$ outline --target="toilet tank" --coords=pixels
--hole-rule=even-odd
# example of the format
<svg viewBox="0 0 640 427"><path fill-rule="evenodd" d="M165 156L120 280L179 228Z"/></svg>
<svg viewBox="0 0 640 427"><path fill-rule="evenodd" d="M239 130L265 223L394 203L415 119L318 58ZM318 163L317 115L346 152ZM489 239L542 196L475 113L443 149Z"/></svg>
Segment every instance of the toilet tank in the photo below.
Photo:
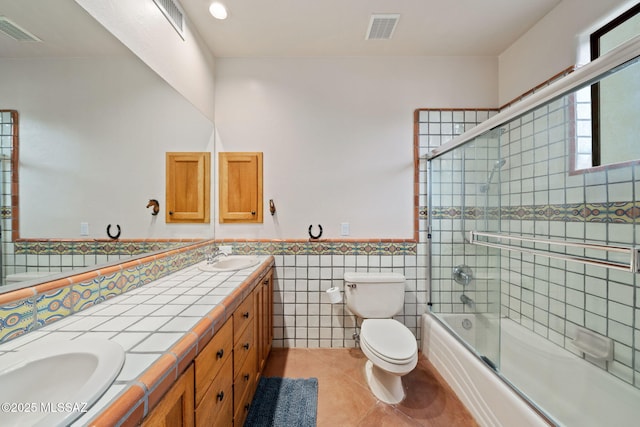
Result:
<svg viewBox="0 0 640 427"><path fill-rule="evenodd" d="M363 272L349 272L344 274L344 279L345 283L344 292L347 306L352 313L362 318L389 318L401 312L404 306L405 276L399 273Z"/></svg>

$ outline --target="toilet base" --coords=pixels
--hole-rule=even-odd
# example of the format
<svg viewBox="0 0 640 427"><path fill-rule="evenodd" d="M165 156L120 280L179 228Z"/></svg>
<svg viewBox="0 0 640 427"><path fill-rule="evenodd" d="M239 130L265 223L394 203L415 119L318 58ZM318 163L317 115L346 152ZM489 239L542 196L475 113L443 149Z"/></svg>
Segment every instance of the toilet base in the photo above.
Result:
<svg viewBox="0 0 640 427"><path fill-rule="evenodd" d="M405 395L401 380L401 376L392 374L376 366L368 359L365 365L365 373L368 385L374 395L381 401L388 404L395 404L399 403L404 399Z"/></svg>

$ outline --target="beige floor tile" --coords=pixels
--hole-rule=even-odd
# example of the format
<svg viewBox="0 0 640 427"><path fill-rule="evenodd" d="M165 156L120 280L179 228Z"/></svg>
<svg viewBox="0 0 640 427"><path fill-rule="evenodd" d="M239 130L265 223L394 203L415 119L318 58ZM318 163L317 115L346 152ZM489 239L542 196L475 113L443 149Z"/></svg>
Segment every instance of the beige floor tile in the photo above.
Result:
<svg viewBox="0 0 640 427"><path fill-rule="evenodd" d="M266 365L263 375L296 378L318 377L318 410L317 423L319 427L374 427L392 426L397 427L411 426L454 427L477 427L476 422L426 358L421 355L416 369L402 379L407 396L404 401L397 405L388 405L376 399L367 386L364 374L364 366L366 358L359 349L303 349L297 348L287 349L277 348L272 350Z"/></svg>

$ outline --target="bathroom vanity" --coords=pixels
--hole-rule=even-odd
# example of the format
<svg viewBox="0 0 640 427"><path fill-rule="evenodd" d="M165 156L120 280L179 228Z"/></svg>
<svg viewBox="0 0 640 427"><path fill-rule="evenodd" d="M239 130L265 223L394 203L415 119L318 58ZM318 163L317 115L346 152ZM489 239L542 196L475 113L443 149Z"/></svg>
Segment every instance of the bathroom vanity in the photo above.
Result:
<svg viewBox="0 0 640 427"><path fill-rule="evenodd" d="M144 419L143 426L243 426L259 377L271 347L272 337L272 311L273 273L271 269L263 276L217 331L211 340L199 353L152 411Z"/></svg>
<svg viewBox="0 0 640 427"><path fill-rule="evenodd" d="M198 269L205 244L193 250L175 251L115 267L109 270L50 283L3 296L11 310L38 307L34 323L43 322L29 332L4 341L0 346L0 356L29 349L30 345L46 343L62 346L70 340L89 338L116 341L125 351L125 361L119 374L96 403L72 422L71 426L181 426L227 426L243 424L272 343L273 272L275 263L273 256L260 256L258 265L238 270L210 272ZM49 321L43 320L55 313L45 311L47 307L58 309L66 304L74 308L68 315ZM96 299L93 303L77 309L83 297ZM169 266L173 268L162 276L157 272Z"/></svg>

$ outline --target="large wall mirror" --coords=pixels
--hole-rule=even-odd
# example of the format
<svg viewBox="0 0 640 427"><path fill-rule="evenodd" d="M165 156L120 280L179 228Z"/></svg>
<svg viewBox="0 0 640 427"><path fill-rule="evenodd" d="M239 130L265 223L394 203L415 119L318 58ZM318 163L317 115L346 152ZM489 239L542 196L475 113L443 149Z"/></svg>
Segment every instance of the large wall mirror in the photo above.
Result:
<svg viewBox="0 0 640 427"><path fill-rule="evenodd" d="M0 153L0 167L2 195L2 284L8 274L33 271L59 273L73 268L114 261L122 256L111 249L99 249L93 253L91 248L95 242L112 243L106 231L110 224L112 236L119 228L121 240L171 241L204 239L214 237L211 225L168 224L164 222L165 151L213 151L214 124L131 52L72 0L0 0L0 27L7 30L0 33L0 110L16 112L18 120L13 131L17 136L4 135L12 125L4 122ZM160 201L161 212L156 216L146 207L150 198ZM35 243L39 251L31 253L24 248ZM154 244L151 249L162 248L161 244Z"/></svg>

